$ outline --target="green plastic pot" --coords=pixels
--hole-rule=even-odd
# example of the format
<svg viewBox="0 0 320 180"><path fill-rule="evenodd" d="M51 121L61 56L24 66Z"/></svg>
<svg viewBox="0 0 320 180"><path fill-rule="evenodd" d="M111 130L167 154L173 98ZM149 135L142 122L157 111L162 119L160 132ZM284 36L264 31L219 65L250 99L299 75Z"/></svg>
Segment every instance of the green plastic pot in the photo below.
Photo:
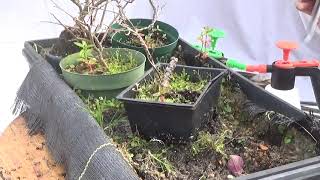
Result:
<svg viewBox="0 0 320 180"><path fill-rule="evenodd" d="M159 47L153 49L149 49L153 56L156 62L154 63L163 62L167 62L170 58L173 52L177 45L179 37L179 33L178 32L175 28L168 24L160 21L156 21L155 26L159 26L160 29L167 35L169 42L167 45ZM125 43L128 37L125 33L126 32L121 31L114 34L113 33L112 40L112 47L117 47L133 49L138 51L141 52L146 55L145 50L141 47L134 46L129 44ZM149 26L152 22L152 20L150 19L130 19L130 20L134 26L139 27L145 27ZM113 24L113 28L117 29L122 28L119 24ZM146 70L150 68L151 68L151 64L148 61L146 64Z"/></svg>
<svg viewBox="0 0 320 180"><path fill-rule="evenodd" d="M69 65L78 63L80 58L79 57L79 52L68 56L61 60L60 65L64 79L69 85L76 89L80 89L85 95L92 95L96 97L100 97L112 98L119 94L123 89L131 85L137 81L144 73L145 64L146 58L143 54L137 51L131 49L121 48L106 48L104 51L105 55L111 57L117 53L124 58L128 59L129 54L132 54L133 58L137 61L138 66L128 71L110 75L93 75L81 74L73 72L66 71L66 67Z"/></svg>

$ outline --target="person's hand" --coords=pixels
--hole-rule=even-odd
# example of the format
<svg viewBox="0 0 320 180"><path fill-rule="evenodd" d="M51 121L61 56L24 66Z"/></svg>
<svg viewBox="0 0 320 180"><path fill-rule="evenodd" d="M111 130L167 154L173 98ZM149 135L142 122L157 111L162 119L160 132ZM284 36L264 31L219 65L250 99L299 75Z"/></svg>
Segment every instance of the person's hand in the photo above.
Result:
<svg viewBox="0 0 320 180"><path fill-rule="evenodd" d="M296 8L301 11L307 14L311 15L313 8L315 4L316 0L297 0L296 3Z"/></svg>

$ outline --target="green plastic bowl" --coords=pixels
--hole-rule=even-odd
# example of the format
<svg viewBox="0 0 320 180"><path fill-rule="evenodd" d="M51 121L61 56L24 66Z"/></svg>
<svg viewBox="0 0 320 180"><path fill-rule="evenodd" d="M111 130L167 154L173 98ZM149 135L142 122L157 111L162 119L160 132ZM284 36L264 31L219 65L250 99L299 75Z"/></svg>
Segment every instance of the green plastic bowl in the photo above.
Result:
<svg viewBox="0 0 320 180"><path fill-rule="evenodd" d="M177 45L179 38L179 34L177 30L175 28L168 24L160 21L155 22L155 26L159 26L160 29L167 35L169 42L168 44L163 46L152 49L149 49L156 61L155 63L162 62L167 62L170 58L173 52ZM129 44L125 43L128 37L125 33L125 32L121 31L123 32L118 32L112 35L112 47L117 47L133 49L138 51L146 55L145 50L141 47L134 46ZM152 20L150 19L130 19L130 20L134 26L141 27L145 27L149 26L152 22ZM118 24L113 24L112 26L114 29L118 29L123 28ZM146 68L147 69L151 68L151 64L147 61Z"/></svg>
<svg viewBox="0 0 320 180"><path fill-rule="evenodd" d="M111 56L118 52L120 56L124 56L122 57L127 59L130 52L133 56L133 57L137 62L138 66L128 71L110 75L93 75L81 74L73 72L66 71L66 68L68 65L75 64L79 61L79 52L68 56L61 60L60 65L64 79L69 85L76 89L84 90L86 92L95 96L98 94L98 96L108 96L115 97L117 94L113 92L119 92L124 88L129 86L136 82L144 73L145 64L146 58L143 54L137 51L131 49L121 48L107 48L103 51L106 55Z"/></svg>

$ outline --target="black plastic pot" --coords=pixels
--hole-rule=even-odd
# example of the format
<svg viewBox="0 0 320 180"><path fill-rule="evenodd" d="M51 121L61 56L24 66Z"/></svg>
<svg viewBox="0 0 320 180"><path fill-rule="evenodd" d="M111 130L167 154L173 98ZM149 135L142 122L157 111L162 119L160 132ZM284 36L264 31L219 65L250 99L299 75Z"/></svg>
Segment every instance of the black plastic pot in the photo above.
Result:
<svg viewBox="0 0 320 180"><path fill-rule="evenodd" d="M56 56L49 53L47 54L45 54L45 58L52 67L60 74L62 73L61 68L60 69L59 64L62 59L62 57L60 56Z"/></svg>
<svg viewBox="0 0 320 180"><path fill-rule="evenodd" d="M124 105L127 112L131 127L131 129L148 138L154 138L176 140L184 139L185 140L189 139L200 125L205 114L211 110L211 108L216 106L220 93L220 87L222 79L226 75L226 71L216 69L208 68L189 67L187 66L178 65L174 71L178 73L184 71L191 76L189 78L196 78L200 73L200 76L211 79L209 83L204 90L195 103L191 105L187 104L164 103L160 102L152 102L136 99L136 92L134 91L135 85L129 87L117 96L118 99L124 102ZM136 83L141 84L151 79L155 75L155 71L151 69ZM159 64L156 66L162 68L167 66L167 64Z"/></svg>
<svg viewBox="0 0 320 180"><path fill-rule="evenodd" d="M198 58L200 57L196 57L194 53L184 53L183 55L183 59L186 65L189 66L203 67L209 64L212 64L207 62L212 61L212 59L208 57L209 58L203 59ZM224 57L220 58L215 60L218 60L220 62L226 61L226 58Z"/></svg>

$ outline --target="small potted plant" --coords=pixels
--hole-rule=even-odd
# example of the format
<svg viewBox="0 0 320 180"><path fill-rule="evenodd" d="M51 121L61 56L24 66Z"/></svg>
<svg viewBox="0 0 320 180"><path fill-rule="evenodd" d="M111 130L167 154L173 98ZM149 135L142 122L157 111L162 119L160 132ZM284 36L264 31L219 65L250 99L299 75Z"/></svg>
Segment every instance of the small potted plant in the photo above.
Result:
<svg viewBox="0 0 320 180"><path fill-rule="evenodd" d="M197 40L199 40L201 44L194 45L192 46L200 52L195 56L193 54L187 53L184 54L184 59L186 64L190 66L205 66L209 60L209 58L217 59L218 60L223 61L224 59L224 54L220 51L216 50L216 45L219 38L223 38L226 34L221 30L215 28L207 27L207 26L203 28L201 33Z"/></svg>
<svg viewBox="0 0 320 180"><path fill-rule="evenodd" d="M88 45L84 40L81 45L79 42L77 45L82 48L80 52L68 56L59 63L62 70L62 74L67 83L77 89L82 89L84 93L110 98L114 97L126 87L132 84L144 74L144 69L146 58L142 53L134 50L122 48L104 48L102 51L102 59L99 59L99 53L91 49L92 45Z"/></svg>
<svg viewBox="0 0 320 180"><path fill-rule="evenodd" d="M193 136L193 135L199 127L204 116L212 108L216 105L220 92L220 86L222 79L226 73L222 70L210 68L192 67L180 65L176 65L178 58L172 57L169 64L157 64L156 69L151 69L135 84L129 87L117 96L118 99L124 102L124 106L127 112L131 127L131 129L148 138L157 138L165 140L186 140Z"/></svg>
<svg viewBox="0 0 320 180"><path fill-rule="evenodd" d="M147 57L152 55L155 61L155 63L160 62L167 62L170 58L173 52L177 45L179 38L179 33L175 28L168 24L157 20L157 17L159 13L159 7L154 4L153 0L149 0L150 4L153 9L153 19L130 19L125 16L119 16L121 17L119 22L113 25L113 28L117 29L117 32L113 34L112 39L112 47L117 47L128 48L136 50L144 53ZM148 69L152 66L148 62L146 65L146 69ZM147 54L145 50L148 46L150 54ZM141 43L144 42L145 44Z"/></svg>
<svg viewBox="0 0 320 180"><path fill-rule="evenodd" d="M86 94L91 94L95 96L101 96L109 98L112 98L124 88L132 84L140 77L144 74L144 70L146 58L142 53L134 50L122 48L105 48L104 43L109 33L112 29L111 25L113 22L109 24L104 23L105 14L108 12L105 8L109 5L110 1L104 1L104 3L94 2L97 4L93 4L88 1L86 1L85 5L78 4L79 11L90 11L84 14L80 14L77 18L74 18L75 27L71 30L66 26L66 30L71 34L77 33L79 36L75 35L80 42L75 42L75 45L80 49L80 52L69 55L61 60L60 67L65 81L74 88L82 90ZM118 11L111 12L112 14L119 15L123 12L124 5L120 4L123 1L117 1ZM103 29L105 33L99 33L98 29ZM112 21L117 21L119 20L116 15ZM61 21L58 21L64 26ZM104 9L100 12L101 8Z"/></svg>
<svg viewBox="0 0 320 180"><path fill-rule="evenodd" d="M110 25L104 23L105 16L110 15L110 16L118 13L117 11L111 12L104 10L104 8L112 5L113 3L109 1L104 0L98 1L95 0L82 2L70 0L74 6L78 8L78 12L77 16L74 16L69 12L65 10L52 0L53 5L68 17L74 21L73 25L64 24L55 14L51 14L56 21L57 22L47 22L49 23L56 24L61 26L65 29L60 33L59 38L42 40L38 40L33 43L33 48L39 53L61 74L61 70L59 64L62 58L80 51L79 47L74 44L80 40L87 40L92 41L89 39L94 38L95 43L99 43L104 47L111 47L111 43L110 36L112 29ZM114 16L114 19L111 20L110 24L112 24L118 20L118 16ZM86 30L84 30L89 28L90 33ZM125 8L124 6L120 6L120 8Z"/></svg>

